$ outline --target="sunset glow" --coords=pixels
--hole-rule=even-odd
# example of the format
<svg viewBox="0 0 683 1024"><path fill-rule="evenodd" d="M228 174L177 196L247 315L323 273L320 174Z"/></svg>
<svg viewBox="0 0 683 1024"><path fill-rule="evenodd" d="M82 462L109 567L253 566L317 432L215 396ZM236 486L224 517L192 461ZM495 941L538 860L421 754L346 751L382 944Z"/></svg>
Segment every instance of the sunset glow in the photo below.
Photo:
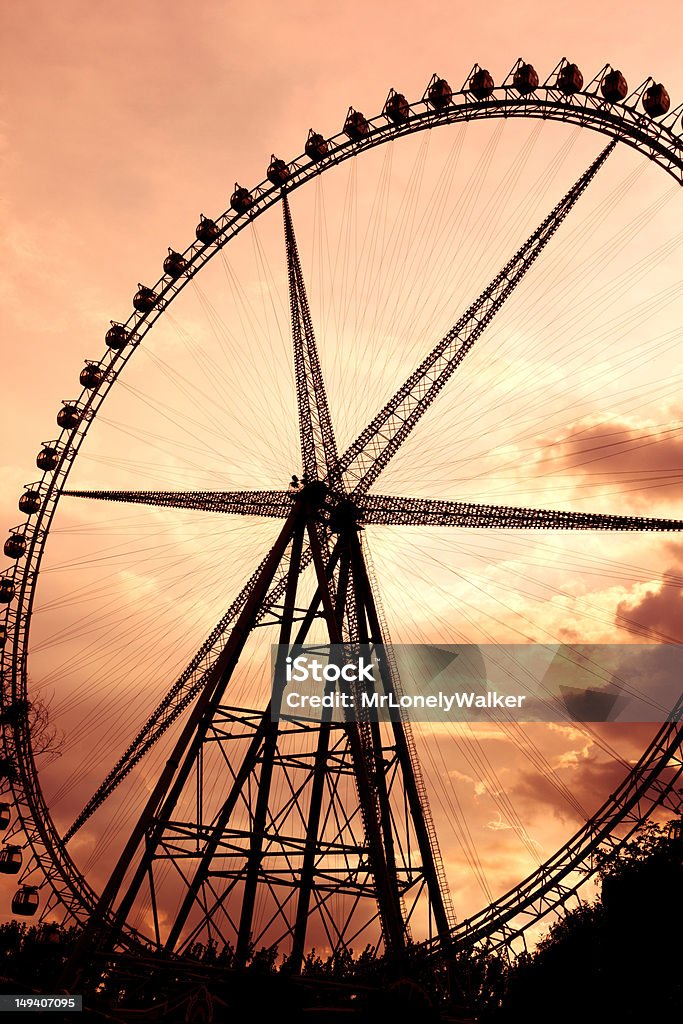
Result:
<svg viewBox="0 0 683 1024"><path fill-rule="evenodd" d="M564 54L581 65L587 82L609 60L635 85L651 74L666 83L674 107L683 97L679 7L668 1L646 16L640 8L598 11L583 0L557 13L552 27L533 2L474 10L389 4L233 6L205 1L183 9L157 3L52 6L32 1L4 10L3 167L0 510L7 529L21 521L16 499L34 478L39 445L57 436L55 417L62 402L77 398L83 360L100 358L109 321L126 321L137 285L157 282L169 246L182 252L193 240L200 213L215 218L227 208L235 181L250 188L263 179L271 153L288 160L301 153L310 127L330 137L340 130L349 103L370 117L380 112L390 86L418 100L435 69L457 90L476 59L501 81L521 52L545 78ZM382 476L372 492L534 508L683 519L681 187L662 168L620 144L539 259ZM573 125L502 117L447 126L383 145L331 169L292 194L291 207L339 450L345 449L604 148L608 139ZM53 741L37 761L41 787L57 829L63 834L270 548L283 524L276 520L63 497L50 533L36 598L28 669L33 698L48 707ZM255 220L199 273L144 339L92 427L68 481L72 490L284 490L301 465L280 204ZM674 534L369 526L363 532L395 643L683 643L683 542ZM566 723L415 725L416 740L456 916L462 920L504 893L551 856L614 791L655 734L653 726ZM179 731L177 723L68 845L94 890L101 890ZM266 707L273 628L252 635L229 694L235 707ZM217 760L206 799L218 801L227 784ZM131 923L150 932L152 910L140 900ZM162 920L171 919L178 892L171 875ZM2 881L0 916L8 917L12 878ZM422 906L413 921L416 938L427 928Z"/></svg>

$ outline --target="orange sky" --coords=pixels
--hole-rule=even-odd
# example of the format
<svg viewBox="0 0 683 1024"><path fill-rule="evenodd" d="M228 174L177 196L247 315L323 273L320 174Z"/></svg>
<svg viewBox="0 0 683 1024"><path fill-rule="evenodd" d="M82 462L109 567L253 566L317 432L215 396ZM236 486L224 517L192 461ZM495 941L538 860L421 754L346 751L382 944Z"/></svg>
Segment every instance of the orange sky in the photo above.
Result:
<svg viewBox="0 0 683 1024"><path fill-rule="evenodd" d="M156 281L167 246L185 247L201 211L214 215L226 209L235 179L250 185L262 180L271 151L286 158L300 153L309 127L330 135L339 130L349 103L370 115L380 110L390 85L417 99L435 70L458 88L475 60L501 78L520 54L534 63L543 78L564 54L581 65L587 81L608 60L623 70L633 87L650 73L666 83L675 105L683 95L679 44L683 22L678 5L572 3L549 9L539 3L473 5L315 4L139 4L36 3L28 1L0 13L0 44L5 71L0 120L3 271L0 280L1 409L0 508L6 526L20 522L15 500L30 479L38 443L55 436L54 417L61 400L71 398L84 357L99 357L108 320L126 318L136 283ZM615 616L635 614L640 623L679 639L680 590L657 586L663 572L681 576L681 545L614 546L614 558L642 568L627 577L594 579L589 567L572 579L560 565L539 584L546 549L495 540L471 553L455 539L445 558L468 578L442 572L445 548L430 534L416 559L412 533L400 541L382 531L372 542L376 561L385 566L387 610L400 638L520 640L520 617L525 616L524 638L613 639ZM493 479L501 500L651 514L682 515L680 473L655 492L634 486L614 504L626 472L636 479L682 466L680 432L659 435L655 451L639 452L638 432L679 419L675 391L641 409L593 402L587 380L580 378L579 414L532 422L527 449L495 432L496 458L480 464L488 475L481 487L454 474L451 444L439 447L440 436L457 437L459 406L447 406L415 441L414 460L394 466L378 489L440 495L483 500ZM272 524L257 524L249 534L222 520L209 542L185 517L110 523L103 508L69 510L45 592L44 643L33 668L58 703L87 688L87 676L63 669L76 648L46 642L80 613L57 566L93 556L102 535L110 545L169 529L203 577L200 599L173 590L174 608L162 609L162 621L179 625L178 600L187 599L188 634L202 639L223 599L235 590L273 534ZM341 343L366 341L360 317L334 335L323 299L325 268L309 276L309 290L331 385L348 388L358 370L368 374L368 387L330 398L343 439L348 441L459 311L432 291L434 315L420 317L415 299L413 335L387 332L379 362L355 362ZM273 313L272 334L245 331L238 357L266 359L273 345L273 373L251 411L248 403L222 426L232 454L221 486L282 486L296 466L296 442L286 426L268 449L268 418L288 409L286 355ZM486 748L543 857L578 824L577 818L499 735ZM502 891L533 864L527 852L502 841L511 826L499 820L462 748L444 751L495 891ZM600 140L580 138L543 196L515 223L498 251L498 222L492 221L486 251L463 270L463 295L475 294L531 228L595 155ZM555 727L542 736L546 754L589 810L615 786L615 766L575 730ZM149 594L171 578L172 567L159 552L137 567L115 563L118 623L131 608L149 609ZM673 244L661 280L673 288L681 268L681 247L674 248L677 204L673 196L653 215L614 273L645 252ZM605 229L605 238L673 187L671 181L649 164ZM500 184L517 145L534 146L531 168L548 166L565 137L551 125L537 139L505 128L495 180ZM106 422L80 479L87 486L106 479L143 487L146 481L123 464L97 476L122 440ZM444 820L442 845L457 908L473 911L484 898L468 882L455 832ZM621 445L597 482L577 469L593 434L602 437L608 422ZM205 372L167 327L160 327L152 355L167 358L199 388ZM209 484L218 462L211 453L190 478L185 463L167 461L149 485ZM313 188L310 201L293 199L306 273L317 252ZM605 374L618 356L619 331L607 291L595 300L604 317ZM432 778L435 818L445 820L448 800L431 740L425 741L426 774ZM536 315L532 328L541 339L571 320L570 299ZM464 186L489 138L468 133L454 184ZM259 288L259 263L245 243L234 264L252 298ZM347 177L339 176L326 195L328 224L341 230ZM218 271L205 285L223 320L236 322L237 302L221 295ZM597 189L596 205L639 163L629 152ZM653 341L680 324L680 302L659 310L651 327ZM381 154L358 179L359 208L370 216L366 181L376 185L383 167ZM277 224L265 223L260 237L275 269L267 294L277 291ZM191 306L178 329L198 332L200 352L210 349L210 336ZM659 282L644 276L627 289L632 308L658 290ZM139 415L138 396L126 392L105 416ZM643 739L639 730L610 739L631 760ZM55 810L64 826L86 793L77 788ZM226 546L232 560L224 575L207 576L213 555ZM650 397L669 364L655 355L649 365ZM495 605L485 593L478 606L470 602L474 585L500 585ZM522 348L509 377L524 384L531 376ZM500 331L514 340L532 329L512 316ZM230 411L245 397L236 375L225 396ZM589 561L603 554L600 539L586 539L581 550ZM141 391L154 368L145 363L129 381ZM592 601L592 611L576 632L577 601ZM462 247L475 243L476 216L463 228ZM552 388L561 386L560 364L548 359ZM159 409L145 412L150 432L161 425ZM210 417L196 427L208 453ZM416 574L409 593L400 581L407 564ZM338 304L350 295L348 281L336 285ZM430 602L427 615L414 612L420 595ZM67 731L75 713L63 711L58 724ZM167 651L168 666L191 652ZM74 742L66 759L72 769L79 751ZM147 705L144 690L136 690L141 715ZM430 445L432 460L421 459L421 443ZM408 178L411 154L396 172ZM463 601L468 625L453 607ZM432 147L446 158L446 141ZM479 387L488 371L483 354ZM258 388L259 367L247 388ZM554 266L569 274L558 253Z"/></svg>

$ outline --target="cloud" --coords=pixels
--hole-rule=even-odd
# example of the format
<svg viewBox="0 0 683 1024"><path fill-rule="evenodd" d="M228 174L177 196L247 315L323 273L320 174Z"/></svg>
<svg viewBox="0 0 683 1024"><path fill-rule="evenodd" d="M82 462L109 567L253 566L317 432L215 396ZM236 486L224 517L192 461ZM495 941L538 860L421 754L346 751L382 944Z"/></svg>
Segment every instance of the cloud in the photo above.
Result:
<svg viewBox="0 0 683 1024"><path fill-rule="evenodd" d="M621 504L642 510L643 506L667 499L680 499L683 494L683 433L677 413L672 413L672 422L665 426L624 418L588 416L578 421L562 436L539 440L540 453L535 460L534 471L537 476L567 474L583 492L587 488L618 490Z"/></svg>
<svg viewBox="0 0 683 1024"><path fill-rule="evenodd" d="M591 815L604 800L606 794L612 792L624 778L625 768L616 761L596 761L591 759L584 762L569 772L562 773L566 783L578 805ZM521 771L512 789L512 798L518 804L528 804L536 814L542 805L551 811L554 817L563 821L581 822L582 816L577 807L570 806L566 794L559 790L549 775L541 775L535 771Z"/></svg>
<svg viewBox="0 0 683 1024"><path fill-rule="evenodd" d="M520 772L511 790L511 796L517 807L527 807L527 814L537 814L543 806L551 812L554 818L566 822L575 822L579 827L585 818L578 807L590 818L606 800L609 794L613 794L625 779L628 769L616 759L598 759L595 746L589 756L562 770L562 779L578 805L574 807L570 805L565 794L558 789L551 777L526 770ZM660 780L665 781L666 771L661 773ZM635 733L639 726L632 727Z"/></svg>
<svg viewBox="0 0 683 1024"><path fill-rule="evenodd" d="M633 632L663 641L683 643L683 544L670 544L668 549L674 556L674 563L663 573L661 582L637 588L632 596L620 602L617 606L615 617L616 624Z"/></svg>

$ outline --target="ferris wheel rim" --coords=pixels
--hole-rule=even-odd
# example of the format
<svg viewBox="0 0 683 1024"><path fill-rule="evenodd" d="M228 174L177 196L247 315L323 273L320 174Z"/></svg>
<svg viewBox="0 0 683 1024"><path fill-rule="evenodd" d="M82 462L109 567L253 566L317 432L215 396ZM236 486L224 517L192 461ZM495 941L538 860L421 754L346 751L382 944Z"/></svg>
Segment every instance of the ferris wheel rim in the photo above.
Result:
<svg viewBox="0 0 683 1024"><path fill-rule="evenodd" d="M178 278L164 273L150 290L157 300L148 312L135 312L119 324L127 333L124 349L108 348L97 364L103 371L102 381L94 390L84 389L73 405L79 417L74 427L65 427L55 443L59 463L34 485L41 494L40 510L19 528L28 544L26 553L2 579L11 579L18 592L7 606L5 644L2 651L3 704L28 700L27 663L31 614L44 548L66 479L98 410L141 341L174 299L204 266L253 220L281 201L284 193L292 192L327 170L387 142L436 127L483 119L519 117L550 120L577 125L623 142L663 168L677 182L683 185L683 137L674 133L673 126L680 122L681 106L658 121L636 108L651 78L622 102L610 102L599 95L599 84L607 66L585 89L565 96L550 79L562 65L561 61L544 85L523 96L507 80L482 99L476 99L465 85L442 110L430 105L426 95L408 106L408 119L396 124L384 111L365 121L369 129L362 139L351 138L344 130L324 140L329 152L317 161L304 153L286 165L289 173L286 182L277 185L267 178L248 193L250 204L242 213L230 208L214 221L219 233L209 242L193 241L181 254L186 266ZM94 908L98 897L62 842L42 793L29 731L25 721L3 727L4 754L16 757L19 768L18 779L9 783L31 858L21 877L40 869L54 896L74 919L82 922ZM544 873L544 865L458 927L463 932L476 933L476 922L491 916L492 909L509 904L513 895L527 889ZM643 755L654 749L658 740L674 730L676 749L683 739L683 725L665 723ZM548 864L575 841L615 801L608 800L590 821L560 847ZM132 942L145 942L145 938L126 922L124 933ZM626 774L623 784L634 778L635 768Z"/></svg>

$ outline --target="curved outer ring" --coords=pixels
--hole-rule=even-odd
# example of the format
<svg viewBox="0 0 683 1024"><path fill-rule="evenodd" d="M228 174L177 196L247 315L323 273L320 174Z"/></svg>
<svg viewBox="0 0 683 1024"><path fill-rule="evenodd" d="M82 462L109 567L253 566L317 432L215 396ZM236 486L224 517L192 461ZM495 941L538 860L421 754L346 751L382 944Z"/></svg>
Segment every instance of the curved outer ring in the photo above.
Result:
<svg viewBox="0 0 683 1024"><path fill-rule="evenodd" d="M40 491L42 508L21 527L27 540L27 555L4 575L15 583L16 593L5 614L7 635L1 661L3 709L28 698L27 679L28 642L35 590L45 544L59 498L74 459L99 408L140 341L193 275L242 229L281 198L281 188L265 180L252 191L253 205L241 215L228 210L216 222L221 233L213 243L193 242L183 253L188 268L177 281L163 275L154 287L158 300L151 313L133 313L124 324L132 337L120 353L107 349L99 364L105 373L103 383L94 391L83 390L77 404L83 415L75 428L63 430L56 444L59 450L59 465L31 487ZM553 85L540 86L528 96L520 96L511 85L499 86L486 100L477 100L467 91L454 94L446 109L433 110L424 99L412 104L407 122L394 124L383 113L368 121L369 131L363 141L352 141L342 132L327 140L328 153L322 161L313 162L304 154L289 164L288 192L296 189L321 172L368 149L403 136L445 124L496 117L532 117L581 125L624 142L664 168L679 184L683 184L683 138L672 131L681 110L673 111L659 122L636 110L634 102L610 103L601 98L596 87L567 97ZM594 856L598 848L618 848L627 836L616 839L612 834L617 825L628 824L628 835L657 806L666 801L674 812L680 810L681 801L673 796L674 782L683 771L680 757L673 762L674 778L665 785L657 780L668 759L676 758L683 736L680 704L671 723L665 724L636 767L598 813L544 865L508 893L455 929L461 944L508 945L548 911L559 909L595 869ZM39 785L26 718L3 727L4 755L18 766L18 778L11 784L17 818L7 837L23 833L33 854L21 874L20 881L40 868L52 889L44 914L61 902L69 919L83 923L95 907L98 896L70 858L53 823ZM578 882L563 882L581 864L586 876ZM125 938L134 942L147 940L126 925Z"/></svg>

